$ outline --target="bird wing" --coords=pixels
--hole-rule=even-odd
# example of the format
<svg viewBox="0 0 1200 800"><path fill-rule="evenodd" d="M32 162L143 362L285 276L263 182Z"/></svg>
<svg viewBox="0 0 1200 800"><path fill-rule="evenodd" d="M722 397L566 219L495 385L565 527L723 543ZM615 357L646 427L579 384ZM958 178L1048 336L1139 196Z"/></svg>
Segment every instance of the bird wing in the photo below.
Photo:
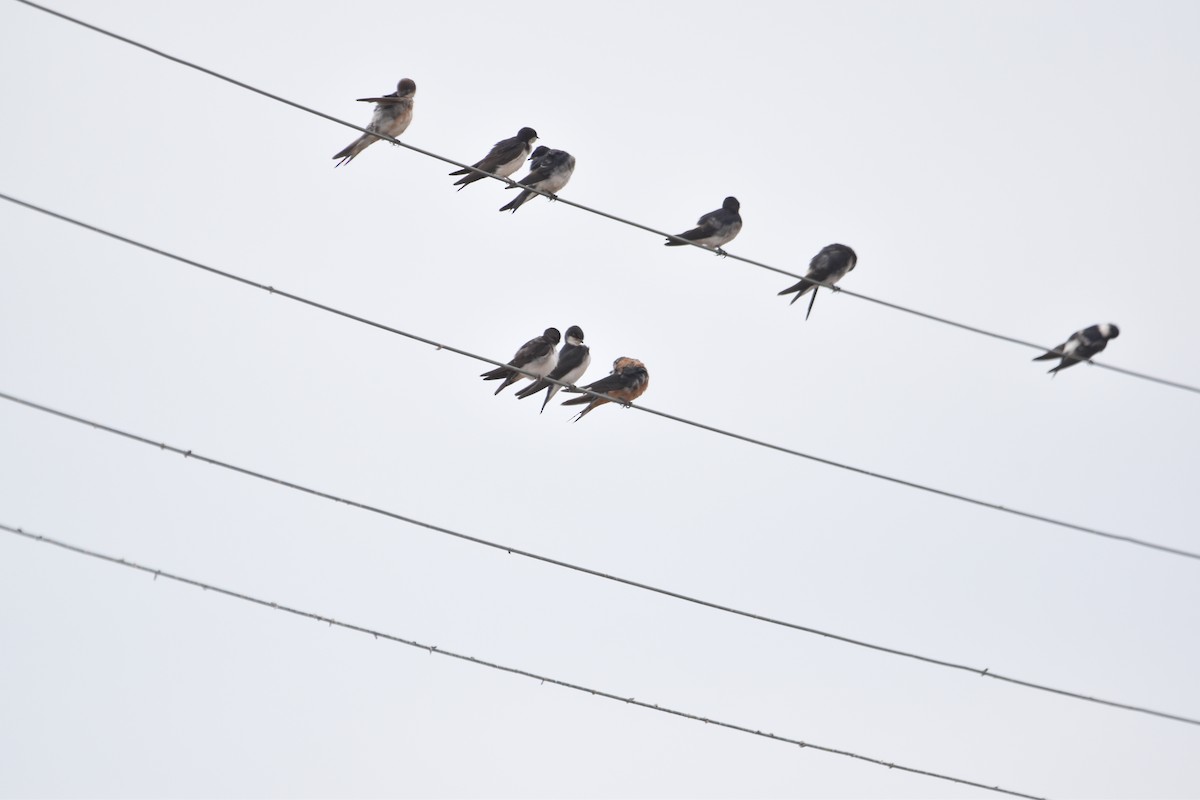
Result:
<svg viewBox="0 0 1200 800"><path fill-rule="evenodd" d="M514 137L496 143L484 159L474 166L492 171L495 166L507 163L522 155L525 149L525 143L518 138Z"/></svg>
<svg viewBox="0 0 1200 800"><path fill-rule="evenodd" d="M544 336L539 336L526 342L517 352L509 364L518 367L522 367L545 356L554 349L554 345Z"/></svg>
<svg viewBox="0 0 1200 800"><path fill-rule="evenodd" d="M385 105L390 105L411 102L411 96L401 96L396 93L392 93L387 95L374 97L360 98L357 99L358 102L367 102Z"/></svg>

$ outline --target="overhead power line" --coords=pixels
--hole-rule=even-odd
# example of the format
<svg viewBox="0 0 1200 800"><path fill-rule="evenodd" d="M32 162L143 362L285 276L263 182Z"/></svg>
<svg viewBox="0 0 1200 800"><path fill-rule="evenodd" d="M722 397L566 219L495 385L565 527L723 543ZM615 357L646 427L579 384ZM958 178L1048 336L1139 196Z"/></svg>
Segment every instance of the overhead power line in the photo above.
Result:
<svg viewBox="0 0 1200 800"><path fill-rule="evenodd" d="M370 133L381 139L433 159L514 185L514 181L479 169L473 166L376 132L291 100L106 29L28 0L16 0L23 4L186 67L304 112L363 133ZM1054 348L946 318L819 281L810 281L815 285L897 311L980 335L1044 352ZM1131 377L1190 392L1200 394L1200 387L1089 359L1087 363ZM663 237L678 239L675 235L629 219L561 197L555 197L559 202L586 212ZM752 259L726 252L731 259L793 278L800 278L804 276ZM556 196L521 184L523 188L548 197ZM679 240L708 252L713 251L693 242Z"/></svg>
<svg viewBox="0 0 1200 800"><path fill-rule="evenodd" d="M233 472L469 542L540 562L718 611L884 653L997 680L1013 685L1106 706L1199 726L1200 719L1110 700L1003 675L988 668L980 668L882 645L736 608L543 555L413 518L403 514L272 476L183 448L0 392L0 399L139 443L159 451L172 453Z"/></svg>
<svg viewBox="0 0 1200 800"><path fill-rule="evenodd" d="M151 575L156 579L161 578L296 616L404 645L430 653L537 680L610 700L787 744L795 745L957 784L1030 800L1045 800L1038 796L928 770L907 766L882 759L736 724L578 684L519 668L504 665L430 645L271 601L98 552L46 536L31 533L0 522L0 529L13 535Z"/></svg>
<svg viewBox="0 0 1200 800"><path fill-rule="evenodd" d="M876 479L999 512L1190 559L1200 560L1200 553L1025 511L814 455L651 408L640 404L626 404L630 408L761 447ZM381 330L494 366L507 366L502 362L339 309L332 306L195 261L5 194L0 192L1 199L59 220L223 278ZM609 397L576 386L575 390L597 397ZM526 375L537 377L525 370L514 368ZM608 398L620 403L625 401Z"/></svg>

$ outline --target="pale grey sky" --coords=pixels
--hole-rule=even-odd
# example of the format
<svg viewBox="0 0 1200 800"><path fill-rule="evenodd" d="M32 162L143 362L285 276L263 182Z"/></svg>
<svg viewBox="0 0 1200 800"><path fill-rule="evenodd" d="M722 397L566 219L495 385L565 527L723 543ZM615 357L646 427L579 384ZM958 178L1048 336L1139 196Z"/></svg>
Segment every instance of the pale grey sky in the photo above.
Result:
<svg viewBox="0 0 1200 800"><path fill-rule="evenodd" d="M564 197L675 232L735 194L746 224L729 251L796 271L831 241L854 246L860 259L844 287L1048 345L1089 324L1114 321L1123 331L1101 360L1197 384L1194 243L1200 204L1199 6L1191 3L533 3L49 2L55 8L354 123L370 119L365 98L410 77L419 85L408 143L470 162L525 124L578 160ZM480 363L275 298L4 203L0 207L0 390L425 521L773 617L1111 699L1200 717L1200 563L963 505L610 406L569 425L570 409L493 395ZM355 133L26 7L0 2L0 88L5 101L0 190L172 252L499 360L548 326L585 328L597 380L617 355L643 359L652 375L645 405L831 459L1114 532L1196 551L1200 397L1084 365L1050 379L1031 351L823 292L811 316L775 295L793 281L536 198L513 215L496 212L513 194L488 180L455 192L445 164L379 143L336 171L331 158ZM0 522L357 624L616 693L887 760L1051 797L1200 797L1200 729L1027 690L741 619L478 547L0 403ZM0 536L0 796L976 797L984 793L611 703L252 607L8 536Z"/></svg>

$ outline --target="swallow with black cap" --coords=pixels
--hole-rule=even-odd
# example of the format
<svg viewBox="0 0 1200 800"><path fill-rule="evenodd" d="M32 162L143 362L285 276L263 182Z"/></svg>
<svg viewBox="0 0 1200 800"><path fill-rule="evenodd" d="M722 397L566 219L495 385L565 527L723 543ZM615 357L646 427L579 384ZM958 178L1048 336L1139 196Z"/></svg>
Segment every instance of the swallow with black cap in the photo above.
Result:
<svg viewBox="0 0 1200 800"><path fill-rule="evenodd" d="M627 407L645 392L649 383L648 370L642 361L628 357L620 357L613 361L613 371L607 376L582 388L609 397L595 397L587 395L566 400L561 405L588 405L571 420L576 422L592 410L615 399ZM566 392L579 392L582 390L567 388Z"/></svg>
<svg viewBox="0 0 1200 800"><path fill-rule="evenodd" d="M567 329L564 344L558 355L557 365L546 376L535 381L530 385L517 392L517 397L524 399L546 389L546 394L540 413L544 412L544 408L561 387L546 378L573 385L582 377L590 364L590 348L583 343L584 334L581 328L573 325Z"/></svg>
<svg viewBox="0 0 1200 800"><path fill-rule="evenodd" d="M664 246L682 246L690 242L712 249L720 256L727 255L721 246L734 239L739 233L742 227L742 220L740 214L740 203L735 197L729 196L723 202L722 208L708 213L700 217L695 228L684 232L675 237L668 237Z"/></svg>
<svg viewBox="0 0 1200 800"><path fill-rule="evenodd" d="M528 127L522 127L516 136L497 142L485 157L473 165L474 168L505 178L517 171L529 156L534 142L538 137L537 131ZM454 185L459 186L459 191L466 186L487 176L465 168L448 173L452 176L463 175Z"/></svg>
<svg viewBox="0 0 1200 800"><path fill-rule="evenodd" d="M1050 375L1088 359L1104 350L1110 340L1118 337L1120 332L1116 324L1102 323L1077 331L1070 336L1067 341L1051 350L1033 359L1037 361L1061 358L1060 364L1047 371Z"/></svg>
<svg viewBox="0 0 1200 800"><path fill-rule="evenodd" d="M795 292L795 296L791 299L791 305L811 290L812 294L805 319L807 320L813 307L819 286L815 281L827 284L832 291L839 291L832 286L856 266L857 257L853 249L845 245L835 243L825 247L811 260L808 272L799 282L777 294L784 295Z"/></svg>
<svg viewBox="0 0 1200 800"><path fill-rule="evenodd" d="M540 378L553 370L557 363L557 346L561 340L561 332L557 329L552 327L546 329L543 334L528 341L520 347L512 359L504 366L498 367L481 374L484 380L504 380L494 394L498 395L504 388L522 379L530 378L530 376L513 369L515 367L531 373Z"/></svg>
<svg viewBox="0 0 1200 800"><path fill-rule="evenodd" d="M567 184L575 167L575 158L565 151L546 148L542 146L534 151L530 158L530 173L519 181L517 185L508 185L505 189L522 188L521 193L513 200L498 210L503 211L510 210L514 212L529 199L538 193L530 189L536 189L549 194L551 200L556 199L555 194Z"/></svg>
<svg viewBox="0 0 1200 800"><path fill-rule="evenodd" d="M408 127L412 119L414 97L417 86L413 80L406 78L399 81L396 92L379 97L358 98L358 101L375 103L376 107L367 129L371 133L365 133L332 158L339 160L337 166L345 165L378 139L378 134L397 139Z"/></svg>

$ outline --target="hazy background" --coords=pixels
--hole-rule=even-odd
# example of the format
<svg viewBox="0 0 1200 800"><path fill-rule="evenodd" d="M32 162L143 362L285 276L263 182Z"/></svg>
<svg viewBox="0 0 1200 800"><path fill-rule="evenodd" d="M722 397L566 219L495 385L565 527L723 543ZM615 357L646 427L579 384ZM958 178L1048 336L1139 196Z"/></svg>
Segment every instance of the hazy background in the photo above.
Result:
<svg viewBox="0 0 1200 800"><path fill-rule="evenodd" d="M799 272L823 245L843 241L860 254L845 287L1050 345L1098 321L1121 325L1105 361L1198 384L1195 235L1200 205L1197 3L567 3L59 2L54 7L346 120L366 124L371 107L354 99L391 91L402 76L419 84L409 143L470 162L526 124L579 162L563 196L675 232L735 194L746 224L730 251ZM238 285L0 202L0 390L436 524L763 614L1104 697L1200 717L1200 563L955 503L610 406L571 426L570 409L493 396L481 364ZM1031 351L823 292L810 318L775 294L791 280L537 198L514 215L496 213L512 195L490 180L454 192L446 164L379 143L339 170L331 159L356 133L18 4L0 2L0 190L214 266L502 361L546 326L582 325L593 353L592 381L624 354L649 365L646 405L821 456L1115 532L1196 551L1200 396L1080 365L1051 380ZM0 521L258 596L461 652L766 731L1050 797L1198 797L1200 729L1009 686L706 610L458 541L0 403ZM0 535L0 792L6 796L964 797L985 793L608 702L253 607Z"/></svg>

